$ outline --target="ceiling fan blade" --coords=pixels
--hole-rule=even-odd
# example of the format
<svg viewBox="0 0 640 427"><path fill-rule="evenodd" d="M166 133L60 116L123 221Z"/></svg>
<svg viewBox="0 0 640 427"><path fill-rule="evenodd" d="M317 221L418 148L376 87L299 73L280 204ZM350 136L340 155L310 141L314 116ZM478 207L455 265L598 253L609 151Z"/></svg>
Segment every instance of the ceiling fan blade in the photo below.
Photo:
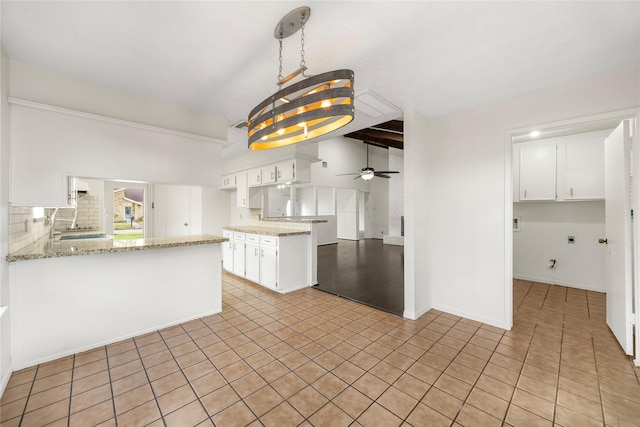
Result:
<svg viewBox="0 0 640 427"><path fill-rule="evenodd" d="M385 175L381 173L376 172L374 175L374 176L383 178L387 179L391 178L390 176L386 175Z"/></svg>
<svg viewBox="0 0 640 427"><path fill-rule="evenodd" d="M359 177L360 173L361 172L357 172L355 173L351 173L337 174L334 176L341 176L354 175L358 175Z"/></svg>
<svg viewBox="0 0 640 427"><path fill-rule="evenodd" d="M353 179L355 180L361 178L360 174L359 176L354 177Z"/></svg>
<svg viewBox="0 0 640 427"><path fill-rule="evenodd" d="M377 173L390 174L399 173L399 171L374 171Z"/></svg>

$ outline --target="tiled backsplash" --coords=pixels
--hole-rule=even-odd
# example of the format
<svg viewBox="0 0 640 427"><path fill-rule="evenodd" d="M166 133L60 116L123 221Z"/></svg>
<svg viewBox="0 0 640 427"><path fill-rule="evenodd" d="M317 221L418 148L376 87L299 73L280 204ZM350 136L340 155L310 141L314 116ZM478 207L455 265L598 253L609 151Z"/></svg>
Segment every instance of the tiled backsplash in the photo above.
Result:
<svg viewBox="0 0 640 427"><path fill-rule="evenodd" d="M50 231L51 225L48 219L55 209L49 208L44 209L45 217L34 220L34 209L38 209L32 207L10 206L10 228L9 253L13 253L34 243L41 238L48 237Z"/></svg>
<svg viewBox="0 0 640 427"><path fill-rule="evenodd" d="M44 208L44 218L34 219L34 211L42 208L18 206L10 206L10 227L9 254L27 247L42 238L49 238L51 229L51 216L55 213L55 208ZM91 230L99 228L99 212L100 201L98 196L83 195L79 197L77 206L76 229ZM59 208L55 216L55 231L67 231L71 229L76 208Z"/></svg>
<svg viewBox="0 0 640 427"><path fill-rule="evenodd" d="M76 229L99 229L99 217L100 201L99 196L84 195L80 195L77 202L77 206ZM73 223L73 218L75 214L75 209L71 208L61 208L56 215L55 227L56 231L66 231L70 229Z"/></svg>

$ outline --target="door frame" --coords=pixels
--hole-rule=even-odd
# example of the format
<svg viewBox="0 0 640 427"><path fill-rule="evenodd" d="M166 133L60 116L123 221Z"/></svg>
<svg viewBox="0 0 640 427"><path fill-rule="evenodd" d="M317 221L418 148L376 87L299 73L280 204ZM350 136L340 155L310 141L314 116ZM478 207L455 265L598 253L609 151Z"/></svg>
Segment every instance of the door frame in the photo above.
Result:
<svg viewBox="0 0 640 427"><path fill-rule="evenodd" d="M513 137L525 133L535 130L555 129L585 125L592 122L635 118L635 126L631 128L634 136L632 150L636 153L640 153L639 133L640 129L640 108L627 109L551 122L539 123L517 128L505 130L504 149L505 172L504 179L504 194L505 204L504 208L505 264L504 279L505 293L504 309L507 329L511 329L513 325L513 190ZM640 234L640 226L634 226L633 247L633 304L635 312L634 320L635 324L635 351L634 362L636 366L640 366ZM634 189L640 189L640 154L635 154L631 165L633 176L632 185ZM633 200L632 209L636 212L640 212L640 191L636 191L637 197Z"/></svg>

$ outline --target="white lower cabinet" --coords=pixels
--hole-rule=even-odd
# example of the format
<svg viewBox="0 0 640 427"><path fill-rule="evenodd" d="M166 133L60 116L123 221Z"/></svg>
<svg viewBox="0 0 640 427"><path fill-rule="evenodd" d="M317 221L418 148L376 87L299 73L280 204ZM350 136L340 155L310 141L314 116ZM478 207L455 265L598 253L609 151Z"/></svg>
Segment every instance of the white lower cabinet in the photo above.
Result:
<svg viewBox="0 0 640 427"><path fill-rule="evenodd" d="M246 246L245 241L245 233L234 233L233 252L233 267L232 272L237 275L244 277L245 275L245 250Z"/></svg>
<svg viewBox="0 0 640 427"><path fill-rule="evenodd" d="M224 230L223 235L231 240L223 246L223 265L225 270L276 291L284 293L310 286L308 273L309 269L308 248L311 243L310 234L304 234L279 237Z"/></svg>
<svg viewBox="0 0 640 427"><path fill-rule="evenodd" d="M251 234L246 234L245 259L245 278L256 283L260 281L260 256L259 235Z"/></svg>
<svg viewBox="0 0 640 427"><path fill-rule="evenodd" d="M262 236L262 242L260 248L260 264L261 274L259 283L272 289L278 289L278 246L277 248L278 241L278 237L268 237Z"/></svg>
<svg viewBox="0 0 640 427"><path fill-rule="evenodd" d="M223 268L228 271L233 271L233 246L234 242L233 237L233 232L228 230L223 230L223 237L228 238L230 241L222 243L223 259Z"/></svg>

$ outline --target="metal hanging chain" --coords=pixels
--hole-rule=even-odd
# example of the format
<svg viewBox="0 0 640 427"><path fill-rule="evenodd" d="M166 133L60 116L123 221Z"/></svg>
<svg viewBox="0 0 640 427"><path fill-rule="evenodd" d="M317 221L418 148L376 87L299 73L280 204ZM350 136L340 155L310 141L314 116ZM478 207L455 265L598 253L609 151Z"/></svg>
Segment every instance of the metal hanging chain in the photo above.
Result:
<svg viewBox="0 0 640 427"><path fill-rule="evenodd" d="M306 19L304 13L301 16L301 54L300 69L302 72L302 76L306 78L305 72L306 68L305 63L305 56L304 58L305 52L304 48L305 38L305 32L304 34L305 27L305 23Z"/></svg>
<svg viewBox="0 0 640 427"><path fill-rule="evenodd" d="M282 42L283 40L282 31L280 32L279 41L279 67L278 82L278 86L281 87L283 78L282 73Z"/></svg>

